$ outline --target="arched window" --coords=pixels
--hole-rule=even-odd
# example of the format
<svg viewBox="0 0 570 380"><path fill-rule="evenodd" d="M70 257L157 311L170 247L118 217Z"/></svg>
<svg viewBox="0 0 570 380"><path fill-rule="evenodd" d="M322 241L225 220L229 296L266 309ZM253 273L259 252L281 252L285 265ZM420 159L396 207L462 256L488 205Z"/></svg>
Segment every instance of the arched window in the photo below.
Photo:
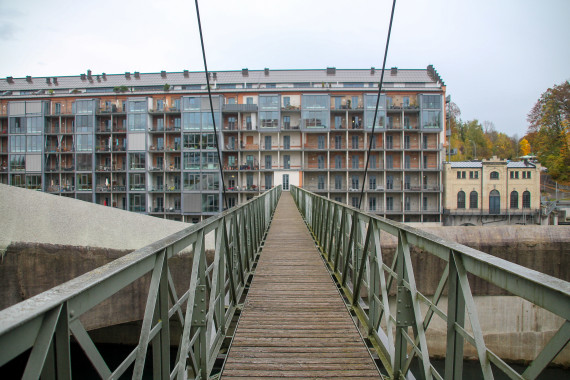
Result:
<svg viewBox="0 0 570 380"><path fill-rule="evenodd" d="M517 209L518 207L518 192L516 191L512 191L510 195L510 208L513 209Z"/></svg>
<svg viewBox="0 0 570 380"><path fill-rule="evenodd" d="M500 193L496 190L492 190L489 195L489 213L492 214L499 214L500 212Z"/></svg>
<svg viewBox="0 0 570 380"><path fill-rule="evenodd" d="M478 193L475 191L471 191L470 196L470 208L473 209L477 209L478 207Z"/></svg>
<svg viewBox="0 0 570 380"><path fill-rule="evenodd" d="M531 206L531 195L529 191L524 191L523 194L522 203L522 207L525 208L530 208Z"/></svg>
<svg viewBox="0 0 570 380"><path fill-rule="evenodd" d="M494 171L490 173L490 179L499 179L499 172L495 171Z"/></svg>
<svg viewBox="0 0 570 380"><path fill-rule="evenodd" d="M463 191L459 191L457 195L457 208L460 209L465 209L465 200L466 202L465 196L465 192Z"/></svg>

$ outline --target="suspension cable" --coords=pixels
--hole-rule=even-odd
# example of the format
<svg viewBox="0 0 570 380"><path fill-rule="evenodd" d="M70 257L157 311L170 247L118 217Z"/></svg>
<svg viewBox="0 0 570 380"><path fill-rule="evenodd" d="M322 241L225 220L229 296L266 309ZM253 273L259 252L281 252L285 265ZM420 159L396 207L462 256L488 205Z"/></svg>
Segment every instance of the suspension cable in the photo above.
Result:
<svg viewBox="0 0 570 380"><path fill-rule="evenodd" d="M225 209L228 209L228 200L226 196L226 188L223 173L223 168L220 149L218 135L216 125L214 112L211 91L209 78L209 74L207 66L205 50L202 31L201 23L198 4L198 0L195 0L195 4L198 23L201 45L204 64L207 87L210 107L213 126L217 153L218 159L218 164L221 178L222 186L222 193L225 205Z"/></svg>
<svg viewBox="0 0 570 380"><path fill-rule="evenodd" d="M378 88L378 92L372 126L372 129L367 153L365 169L363 182L358 207L360 209L365 190L367 173L368 172L369 160L372 147L372 142L374 138L375 125L379 106L384 75L386 62L389 43L392 26L393 19L396 0L393 0L393 2L390 20L386 43L381 76Z"/></svg>

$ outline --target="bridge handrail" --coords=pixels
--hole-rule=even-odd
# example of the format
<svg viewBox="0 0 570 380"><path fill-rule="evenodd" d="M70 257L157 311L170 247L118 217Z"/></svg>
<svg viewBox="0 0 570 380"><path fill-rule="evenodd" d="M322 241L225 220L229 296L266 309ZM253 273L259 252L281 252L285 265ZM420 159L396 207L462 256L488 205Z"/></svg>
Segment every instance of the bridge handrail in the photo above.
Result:
<svg viewBox="0 0 570 380"><path fill-rule="evenodd" d="M251 272L282 190L280 185L249 201L130 253L105 265L15 305L0 311L0 367L31 348L23 378L38 378L45 375L52 378L71 378L70 335L73 335L97 371L101 378L117 378L134 364L133 378L141 378L149 343L153 345L153 374L155 378L206 378L210 372ZM152 273L138 345L116 369L110 369L86 331L79 317L98 304L150 272ZM189 247L194 254L189 287L182 295L177 294L169 268L168 259ZM183 329L175 365L170 369L170 325L176 322L170 319L176 319ZM215 249L213 262L209 264L206 258L205 235L215 232Z"/></svg>
<svg viewBox="0 0 570 380"><path fill-rule="evenodd" d="M378 355L392 378L414 378L409 371L413 357L418 356L422 378L455 379L462 378L463 345L466 341L476 349L484 379L493 379L491 363L513 379L535 379L565 346L570 339L570 283L524 267L415 228L364 212L292 185L291 192L299 209L356 315L365 327ZM560 328L522 375L502 360L485 345L474 300L467 277L468 273L474 275L559 316L563 320ZM446 261L446 267L432 298L421 294L416 287L410 252L411 245ZM430 362L425 332L435 314L447 322L447 345L444 377L438 373ZM380 241L380 232L386 232L398 238L397 247L391 267L383 262ZM396 313L390 313L389 293L393 286L396 291ZM447 286L448 298L447 314L438 304ZM467 309L473 333L465 329L465 313ZM424 319L420 310L420 302L429 306ZM414 335L408 335L408 327L413 327ZM407 354L411 345L411 355Z"/></svg>

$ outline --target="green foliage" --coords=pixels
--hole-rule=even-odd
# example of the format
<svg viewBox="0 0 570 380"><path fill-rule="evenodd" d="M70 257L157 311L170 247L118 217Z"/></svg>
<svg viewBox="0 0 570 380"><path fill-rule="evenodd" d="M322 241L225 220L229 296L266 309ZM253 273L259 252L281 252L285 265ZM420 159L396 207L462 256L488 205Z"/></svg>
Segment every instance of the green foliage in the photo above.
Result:
<svg viewBox="0 0 570 380"><path fill-rule="evenodd" d="M540 162L546 167L553 178L558 181L566 182L570 180L570 155L569 151L570 137L570 83L568 81L548 89L543 93L528 115L529 127L527 135L525 136Z"/></svg>
<svg viewBox="0 0 570 380"><path fill-rule="evenodd" d="M127 92L128 91L128 87L126 86L117 86L113 88L113 91L117 93Z"/></svg>
<svg viewBox="0 0 570 380"><path fill-rule="evenodd" d="M167 82L165 85L164 83L163 90L166 92L170 90L170 86Z"/></svg>

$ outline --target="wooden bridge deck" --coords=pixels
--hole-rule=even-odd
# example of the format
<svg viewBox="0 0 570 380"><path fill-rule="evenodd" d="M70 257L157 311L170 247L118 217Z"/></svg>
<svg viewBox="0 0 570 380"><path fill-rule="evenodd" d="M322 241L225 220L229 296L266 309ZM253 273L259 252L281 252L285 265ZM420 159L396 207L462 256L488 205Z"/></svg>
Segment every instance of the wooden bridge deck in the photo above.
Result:
<svg viewBox="0 0 570 380"><path fill-rule="evenodd" d="M306 226L289 192L283 192L275 213L246 301L222 376L222 380L276 378L299 379L344 378L378 379L380 375L340 296L336 287L323 263Z"/></svg>

